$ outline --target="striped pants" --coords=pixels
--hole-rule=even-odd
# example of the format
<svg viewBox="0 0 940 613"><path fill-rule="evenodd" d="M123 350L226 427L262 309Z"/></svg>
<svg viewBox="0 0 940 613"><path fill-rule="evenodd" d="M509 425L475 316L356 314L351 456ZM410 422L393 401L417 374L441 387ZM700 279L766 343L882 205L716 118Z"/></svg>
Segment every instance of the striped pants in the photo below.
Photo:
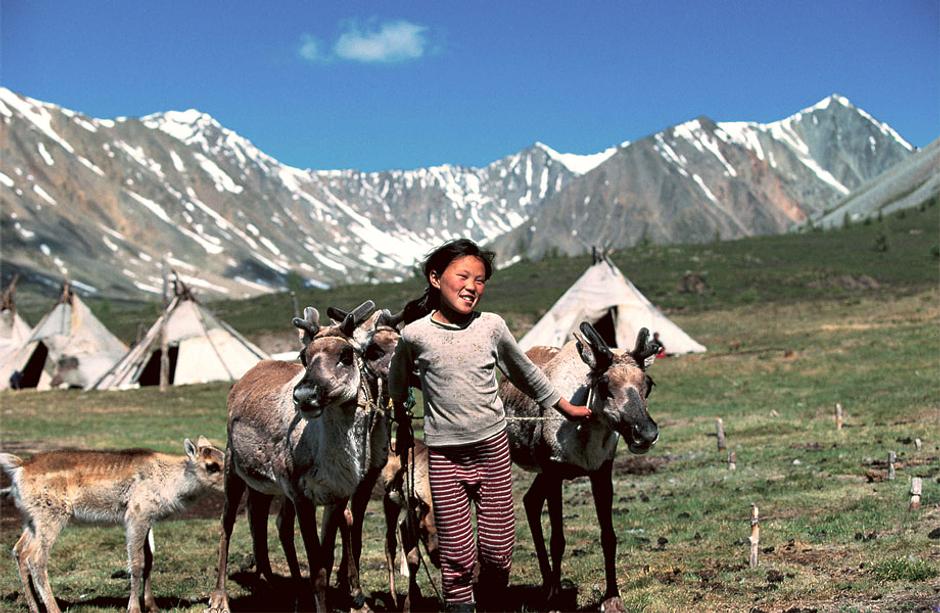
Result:
<svg viewBox="0 0 940 613"><path fill-rule="evenodd" d="M429 448L429 477L436 523L445 603L452 604L473 602L473 573L479 549L481 572L480 581L489 591L498 590L508 583L515 534L510 455L507 432L502 432L481 442L455 447ZM476 506L477 542L475 546L470 507L471 500Z"/></svg>

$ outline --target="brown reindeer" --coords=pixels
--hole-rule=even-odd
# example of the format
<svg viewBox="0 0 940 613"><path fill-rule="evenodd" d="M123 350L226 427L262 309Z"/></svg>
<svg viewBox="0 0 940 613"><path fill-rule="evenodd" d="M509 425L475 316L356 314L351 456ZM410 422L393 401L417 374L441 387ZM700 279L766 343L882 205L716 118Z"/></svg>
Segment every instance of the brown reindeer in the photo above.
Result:
<svg viewBox="0 0 940 613"><path fill-rule="evenodd" d="M362 528L366 509L371 493L389 456L389 436L390 426L387 412L383 409L387 404L387 381L389 365L400 336L396 326L401 322L402 314L392 315L386 310L378 311L351 332L358 345L362 347L362 364L369 380L369 388L376 387L376 397L370 402L360 403L353 428L361 439L361 446L369 448L369 466L351 499L349 515L338 505L327 505L324 511L323 525L320 536L328 579L331 571L336 532L339 528L344 538L339 575L342 589L350 593L354 607L361 608L364 603L362 592L351 586L358 585L358 577L349 573L357 572L362 546ZM248 508L254 553L258 573L265 577L270 583L274 581L267 548L267 518L272 496L248 488ZM293 545L295 510L289 499L283 499L277 519L278 532L292 577L295 581L300 577L299 566ZM348 315L345 311L331 307L327 311L329 317L338 325L345 321ZM308 332L315 333L304 319L295 324ZM307 360L304 348L301 354L302 362ZM354 559L351 566L348 554Z"/></svg>
<svg viewBox="0 0 940 613"><path fill-rule="evenodd" d="M571 423L554 411L544 411L506 380L501 383L499 392L506 409L512 458L516 465L537 474L524 498L524 506L535 546L547 600L551 602L559 594L561 585L561 562L565 548L562 512L562 481L581 476L589 476L599 525L605 566L606 588L602 610L622 609L615 571L616 539L612 519L612 468L619 438L623 437L631 453L645 453L658 439L658 427L647 411L647 398L654 384L645 371L660 347L654 342L648 342L648 329L641 329L634 349L630 352L612 351L589 323L581 323L583 338L567 343L562 349L535 347L526 354L542 368L561 394L576 403L587 403L593 414L587 423ZM549 509L551 532L551 562L547 553L541 525L541 511L547 500Z"/></svg>
<svg viewBox="0 0 940 613"><path fill-rule="evenodd" d="M194 444L188 439L184 440L185 458L142 449L115 451L62 450L36 454L25 461L11 454L0 453L0 466L12 479L11 493L23 519L24 530L13 549L29 610L36 613L39 609L33 587L49 613L59 613L49 582L47 567L50 550L60 532L70 519L111 523L124 523L125 527L131 585L128 612L140 613L140 590L143 585L145 609L152 612L157 610L151 584L153 557L151 530L154 522L178 510L198 495L210 489L222 490L223 452L209 443L203 436Z"/></svg>
<svg viewBox="0 0 940 613"><path fill-rule="evenodd" d="M415 441L409 454L407 467L402 465L400 456L392 449L389 454L388 462L382 471L380 481L383 486L384 515L386 526L386 545L385 549L390 593L395 607L399 607L395 581L395 562L397 550L397 534L401 536L403 554L408 569L409 585L401 610L408 611L421 595L417 580L420 559L419 540L423 542L432 564L440 566L436 528L428 472L428 448L420 441ZM400 516L403 510L407 516Z"/></svg>
<svg viewBox="0 0 940 613"><path fill-rule="evenodd" d="M233 386L228 399L228 442L225 466L225 493L216 588L210 596L209 611L229 611L225 587L229 541L240 499L247 488L268 496L283 494L290 500L297 515L308 560L315 605L320 612L326 610L327 558L317 533L316 505L330 505L342 511L372 465L372 445L356 430L362 402L377 395L362 361L363 346L354 338L354 332L376 307L369 300L349 314L340 325L319 328L317 309L307 307L304 319L294 318L294 324L304 330L304 364L262 360ZM289 555L294 544L292 538L281 540ZM350 568L349 577L358 579L358 569Z"/></svg>

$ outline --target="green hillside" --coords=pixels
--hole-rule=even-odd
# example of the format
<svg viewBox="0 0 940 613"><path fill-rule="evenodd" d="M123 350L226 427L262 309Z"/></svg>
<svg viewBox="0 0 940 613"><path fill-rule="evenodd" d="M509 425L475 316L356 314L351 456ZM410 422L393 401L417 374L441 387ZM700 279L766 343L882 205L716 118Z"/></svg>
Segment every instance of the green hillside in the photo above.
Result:
<svg viewBox="0 0 940 613"><path fill-rule="evenodd" d="M612 258L628 278L655 304L669 313L694 313L755 303L784 303L807 300L905 294L938 285L940 260L940 207L934 199L917 209L831 231L818 231L688 245L643 245L615 253ZM522 261L496 272L488 286L482 307L502 314L517 335L525 332L590 264L590 255L575 257L548 257L538 261ZM212 311L251 338L286 330L294 311L289 293L278 293L245 300L211 302ZM315 305L324 315L327 305L349 308L370 297L381 307L396 309L421 292L425 283L417 277L404 283L343 286L328 290L301 289L297 291L298 306ZM93 310L114 333L129 342L134 340L141 325L150 325L159 312L159 304L88 299ZM19 309L32 324L50 308L53 299L51 290L49 296L20 296ZM685 272L698 273L709 287L703 294L681 293L677 287Z"/></svg>

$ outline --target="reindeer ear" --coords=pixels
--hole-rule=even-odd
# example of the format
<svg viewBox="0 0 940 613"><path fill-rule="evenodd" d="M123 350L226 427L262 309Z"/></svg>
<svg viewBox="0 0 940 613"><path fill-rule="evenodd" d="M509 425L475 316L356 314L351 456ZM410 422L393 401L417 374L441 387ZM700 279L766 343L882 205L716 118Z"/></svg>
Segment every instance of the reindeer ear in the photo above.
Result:
<svg viewBox="0 0 940 613"><path fill-rule="evenodd" d="M596 369L596 361L593 353L590 348L589 344L579 332L572 332L576 340L576 347L583 362L588 365L592 371Z"/></svg>
<svg viewBox="0 0 940 613"><path fill-rule="evenodd" d="M613 354L607 344L596 330L590 323L585 321L580 324L579 328L593 355L593 364L592 369L596 372L605 372L613 362ZM591 364L585 360L589 365Z"/></svg>
<svg viewBox="0 0 940 613"><path fill-rule="evenodd" d="M196 460L197 449L190 439L186 438L183 444L185 453L190 460Z"/></svg>

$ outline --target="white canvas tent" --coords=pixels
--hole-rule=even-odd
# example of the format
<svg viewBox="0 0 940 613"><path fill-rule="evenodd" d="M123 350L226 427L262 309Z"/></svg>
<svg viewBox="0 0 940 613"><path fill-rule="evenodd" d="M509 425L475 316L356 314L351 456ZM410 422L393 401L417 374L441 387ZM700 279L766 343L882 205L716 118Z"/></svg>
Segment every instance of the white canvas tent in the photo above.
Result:
<svg viewBox="0 0 940 613"><path fill-rule="evenodd" d="M56 305L36 326L23 343L0 363L0 390L12 387L44 389L64 383L71 387L88 388L127 351L127 346L109 331L71 289L70 284L66 282ZM11 381L11 376L15 382L15 387Z"/></svg>
<svg viewBox="0 0 940 613"><path fill-rule="evenodd" d="M15 304L15 290L17 279L16 276L0 297L0 365L9 357L9 355L23 345L31 333L31 328L17 312Z"/></svg>
<svg viewBox="0 0 940 613"><path fill-rule="evenodd" d="M536 345L561 346L572 338L582 321L589 321L611 346L629 350L634 347L639 330L645 326L651 333L658 332L668 354L678 354L706 351L705 347L691 338L652 304L616 267L607 257L598 259L562 296L519 342L524 351Z"/></svg>
<svg viewBox="0 0 940 613"><path fill-rule="evenodd" d="M168 358L168 384L179 385L238 379L259 361L270 358L267 354L246 339L223 321L216 318L194 298L190 291L177 280L175 295L163 314L152 326L140 342L94 384L93 389L110 390L128 389L159 384L162 348L166 344Z"/></svg>

